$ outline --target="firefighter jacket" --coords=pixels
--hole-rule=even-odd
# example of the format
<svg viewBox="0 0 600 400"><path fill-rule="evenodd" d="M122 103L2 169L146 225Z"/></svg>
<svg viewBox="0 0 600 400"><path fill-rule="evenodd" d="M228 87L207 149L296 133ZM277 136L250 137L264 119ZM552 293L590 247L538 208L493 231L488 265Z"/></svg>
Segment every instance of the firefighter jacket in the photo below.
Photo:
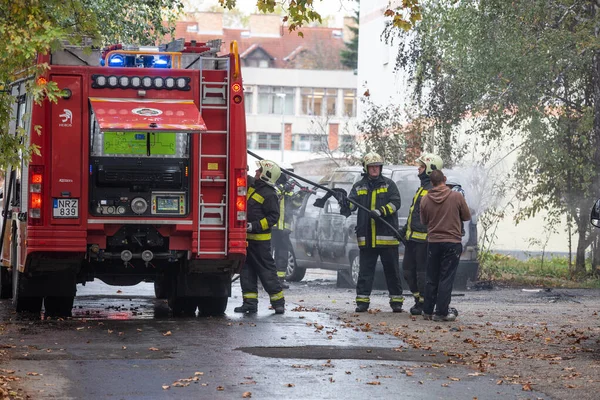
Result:
<svg viewBox="0 0 600 400"><path fill-rule="evenodd" d="M251 230L247 233L247 240L266 241L271 240L271 227L276 224L280 216L279 205L279 200L275 188L260 180L256 180L253 186L248 189L247 196L247 220L252 226Z"/></svg>
<svg viewBox="0 0 600 400"><path fill-rule="evenodd" d="M371 210L379 210L381 213L381 217L396 229L398 228L398 220L397 211L400 207L401 203L400 195L396 184L390 179L381 175L376 179L370 179L366 175L359 181L355 183L350 192L347 198ZM378 219L373 219L367 211L359 208L358 210L356 232L357 236L358 246L362 248L367 247L377 247L398 246L399 242L395 235L395 232ZM349 203L350 210L358 209L354 204Z"/></svg>
<svg viewBox="0 0 600 400"><path fill-rule="evenodd" d="M418 177L421 179L421 185L417 190L413 198L409 212L406 225L402 228L401 232L406 240L412 240L418 242L427 242L427 226L421 223L420 214L421 213L420 208L421 202L423 198L432 187L429 177L424 173Z"/></svg>
<svg viewBox="0 0 600 400"><path fill-rule="evenodd" d="M303 200L307 192L301 191L294 193L293 186L285 184L277 187L280 199L280 217L277 223L274 227L275 229L284 230L292 230L293 213L302 206Z"/></svg>

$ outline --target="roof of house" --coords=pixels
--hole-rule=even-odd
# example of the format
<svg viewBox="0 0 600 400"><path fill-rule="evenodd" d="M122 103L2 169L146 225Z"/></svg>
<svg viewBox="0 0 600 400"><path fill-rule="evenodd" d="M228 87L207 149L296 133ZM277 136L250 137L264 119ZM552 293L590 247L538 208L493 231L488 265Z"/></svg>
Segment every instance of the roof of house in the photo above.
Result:
<svg viewBox="0 0 600 400"><path fill-rule="evenodd" d="M240 29L222 28L222 35L188 31L188 26L197 26L196 21L177 21L174 38L185 38L185 41L195 40L199 42L204 42L214 39L219 39L223 41L221 53L227 53L231 42L235 40L238 44L239 53L242 58L250 57L256 51L260 49L270 56L273 62L272 67L277 68L332 69L348 69L341 64L340 51L345 48L340 29L319 27L305 27L300 29L304 37L299 36L297 32L289 32L285 26L281 27L279 34L253 36L248 29ZM302 64L297 63L299 58L305 59Z"/></svg>

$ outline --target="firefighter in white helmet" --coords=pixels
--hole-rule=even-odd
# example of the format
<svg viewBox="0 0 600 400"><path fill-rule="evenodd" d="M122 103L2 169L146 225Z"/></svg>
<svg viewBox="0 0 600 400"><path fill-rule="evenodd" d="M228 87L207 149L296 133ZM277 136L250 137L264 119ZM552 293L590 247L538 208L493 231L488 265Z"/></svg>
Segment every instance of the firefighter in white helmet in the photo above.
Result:
<svg viewBox="0 0 600 400"><path fill-rule="evenodd" d="M382 219L386 221L397 230L398 226L398 218L397 211L400 207L401 203L399 191L395 183L390 179L382 175L383 159L379 154L372 152L365 155L363 161L364 177L353 185L348 198L372 211L368 212L346 201L340 209L341 214L348 215L346 207L353 211L358 208L356 232L359 249L359 260L360 266L356 292L356 312L368 312L377 261L381 257L390 298L390 305L393 312L401 312L403 303L399 266L399 241L396 237L396 232L381 221Z"/></svg>
<svg viewBox="0 0 600 400"><path fill-rule="evenodd" d="M404 237L406 242L403 260L403 269L404 277L414 297L415 303L409 312L413 315L421 315L423 307L426 281L427 257L427 226L423 225L420 220L420 205L422 199L432 187L429 177L432 171L443 169L443 161L438 155L430 153L424 153L415 161L418 167L418 174L421 184L413 198L409 211L407 222L400 232Z"/></svg>
<svg viewBox="0 0 600 400"><path fill-rule="evenodd" d="M257 162L258 168L255 173L255 183L249 187L247 194L247 239L248 243L246 261L241 272L241 285L243 297L243 304L235 308L234 312L245 313L256 313L258 304L258 277L265 291L269 294L271 303L276 314L283 314L285 310L285 303L284 294L277 273L271 250L271 229L277 222L279 218L279 200L274 186L281 174L280 168L275 162L267 160Z"/></svg>

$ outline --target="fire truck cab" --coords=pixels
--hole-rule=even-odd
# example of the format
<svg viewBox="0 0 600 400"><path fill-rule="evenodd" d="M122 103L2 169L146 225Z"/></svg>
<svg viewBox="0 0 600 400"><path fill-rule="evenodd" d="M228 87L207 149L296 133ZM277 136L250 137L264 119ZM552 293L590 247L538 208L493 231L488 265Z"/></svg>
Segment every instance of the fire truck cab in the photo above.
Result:
<svg viewBox="0 0 600 400"><path fill-rule="evenodd" d="M19 127L25 129L29 142L40 147L40 154L7 170L4 188L2 267L0 271L0 298L11 298L17 311L39 313L43 307L47 315L70 315L77 284L99 279L110 285L134 285L142 281L154 282L156 297L167 299L174 314L192 314L198 308L201 314L212 315L224 313L231 290L231 278L242 266L246 249L246 134L241 71L236 42L231 43L229 54L218 56L221 40L206 43L186 42L180 39L158 48L115 46L90 52L74 45L38 58L39 63L47 62L51 68L43 78L57 83L64 95L55 104L45 99L41 105L34 104L26 88L37 83L32 78L14 82L11 86L14 103L10 135Z"/></svg>

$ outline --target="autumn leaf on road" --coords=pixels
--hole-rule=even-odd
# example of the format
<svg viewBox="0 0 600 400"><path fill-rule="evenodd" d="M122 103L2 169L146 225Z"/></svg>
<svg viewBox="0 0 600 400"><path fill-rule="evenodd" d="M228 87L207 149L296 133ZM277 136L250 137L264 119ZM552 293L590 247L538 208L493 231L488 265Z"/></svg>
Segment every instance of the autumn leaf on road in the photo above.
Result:
<svg viewBox="0 0 600 400"><path fill-rule="evenodd" d="M171 336L172 334L172 332L170 331L166 331L168 332L163 333L163 336Z"/></svg>
<svg viewBox="0 0 600 400"><path fill-rule="evenodd" d="M163 385L162 388L163 390L167 390L171 387L168 385Z"/></svg>
<svg viewBox="0 0 600 400"><path fill-rule="evenodd" d="M224 391L224 387L222 386L217 386L216 390L219 391Z"/></svg>
<svg viewBox="0 0 600 400"><path fill-rule="evenodd" d="M159 351L159 349L155 347L150 347L149 350L152 351Z"/></svg>
<svg viewBox="0 0 600 400"><path fill-rule="evenodd" d="M367 382L368 385L378 385L382 384L378 381L370 381L372 382Z"/></svg>
<svg viewBox="0 0 600 400"><path fill-rule="evenodd" d="M523 385L522 388L523 391L532 391L531 385L528 383L527 383Z"/></svg>
<svg viewBox="0 0 600 400"><path fill-rule="evenodd" d="M289 383L284 386L286 386L292 388L290 387L295 387L295 384Z"/></svg>
<svg viewBox="0 0 600 400"><path fill-rule="evenodd" d="M252 397L252 393L250 392L245 392L242 394L242 398L250 398Z"/></svg>

